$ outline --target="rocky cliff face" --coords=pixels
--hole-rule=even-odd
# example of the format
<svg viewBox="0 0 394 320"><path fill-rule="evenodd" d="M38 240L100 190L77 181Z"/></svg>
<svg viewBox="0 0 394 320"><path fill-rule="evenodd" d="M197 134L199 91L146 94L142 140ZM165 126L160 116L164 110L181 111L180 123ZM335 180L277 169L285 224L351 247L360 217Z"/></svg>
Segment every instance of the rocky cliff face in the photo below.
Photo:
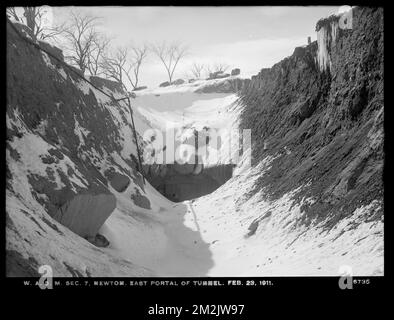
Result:
<svg viewBox="0 0 394 320"><path fill-rule="evenodd" d="M242 91L241 101L245 107L242 112L241 127L252 129L253 153L254 165L268 156L275 157L269 170L259 178L249 197L263 188L272 199L278 199L288 192L302 185L302 189L293 197L297 200L309 198L313 199L312 204L303 206L304 216L303 222L308 224L314 220L322 220L327 218L331 226L344 217L350 214L358 207L369 204L376 200L379 204L378 209L365 219L383 219L383 138L383 10L378 8L366 8L358 7L353 10L352 29L343 30L338 27L338 17L320 20L317 25L318 40L305 47L296 48L293 55L281 61L269 69L263 69L258 75L253 77L250 85Z"/></svg>
<svg viewBox="0 0 394 320"><path fill-rule="evenodd" d="M112 191L123 192L129 187L137 200L143 197L145 193L140 174L135 170L136 146L130 126L130 114L126 105L116 103L45 53L38 50L20 38L12 28L7 25L7 240L7 248L10 258L7 262L10 270L17 270L16 266L26 264L33 251L32 247L48 246L54 233L58 235L68 234L69 243L73 242L70 232L57 223L58 222L83 238L94 239L100 228L116 207L116 199ZM117 83L91 76L90 81L99 88L116 97L125 96L121 86ZM147 127L148 123L136 113L135 120L140 128ZM44 44L45 49L52 50L57 57L63 58L50 44ZM56 262L68 257L55 257L56 251L50 253ZM33 265L46 263L49 261L36 261ZM68 270L63 264L57 271ZM23 35L23 25L16 25ZM68 266L73 265L70 261L65 261ZM36 254L33 259L37 260L40 255ZM87 246L87 251L95 250ZM41 252L47 260L48 255ZM25 234L20 234L21 230L25 230ZM79 254L84 254L83 248Z"/></svg>

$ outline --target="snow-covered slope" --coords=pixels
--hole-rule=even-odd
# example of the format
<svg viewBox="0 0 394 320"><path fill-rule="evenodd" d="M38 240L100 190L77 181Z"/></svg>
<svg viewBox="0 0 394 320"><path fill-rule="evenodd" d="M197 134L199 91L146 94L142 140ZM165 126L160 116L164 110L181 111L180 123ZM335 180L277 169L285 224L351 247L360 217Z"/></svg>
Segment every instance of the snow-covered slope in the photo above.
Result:
<svg viewBox="0 0 394 320"><path fill-rule="evenodd" d="M240 112L240 107L237 94L230 91L226 93L202 93L201 89L207 87L215 87L238 78L234 78L229 79L199 80L191 84L186 84L148 90L145 90L138 94L133 104L143 116L149 120L153 127L163 132L163 139L166 130L175 129L175 141L184 141L189 138L194 138L194 131L202 132L206 128L211 129L221 137L221 145L216 145L211 144L207 149L211 158L204 159L204 164L209 165L227 164L230 163L232 139L235 144L235 138L230 136L239 129L238 120L238 116ZM156 149L156 159L162 156L163 150L154 142L151 146ZM193 145L192 140L189 144ZM149 142L150 138L145 141Z"/></svg>
<svg viewBox="0 0 394 320"><path fill-rule="evenodd" d="M224 185L211 194L200 198L190 204L192 212L186 216L185 224L193 230L201 229L202 241L208 243L214 264L208 274L212 276L296 276L339 275L341 266L350 266L354 275L383 275L383 221L372 218L383 204L377 200L365 206L361 206L339 222L332 228L327 228L327 220L307 226L302 223L304 213L301 207L314 201L310 198L304 199L298 203L294 203L294 197L304 186L298 188L276 200L270 200L263 190L250 197L245 196L254 188L257 176L262 178L274 159L268 156L256 167L242 172L231 179Z"/></svg>
<svg viewBox="0 0 394 320"><path fill-rule="evenodd" d="M37 50L19 37L14 30L7 26L7 148L7 199L6 203L7 217L7 274L11 276L38 275L38 266L47 264L53 267L55 276L84 276L151 275L151 271L142 266L126 260L107 248L98 247L101 239L96 237L97 230L119 205L113 188L127 192L130 212L139 205L154 211L159 207L149 201L141 175L136 170L136 147L130 124L130 113L125 103L115 104L111 99L64 67L45 53ZM118 97L125 94L117 83L92 77L90 81L106 92ZM139 112L133 112L139 133L151 126Z"/></svg>

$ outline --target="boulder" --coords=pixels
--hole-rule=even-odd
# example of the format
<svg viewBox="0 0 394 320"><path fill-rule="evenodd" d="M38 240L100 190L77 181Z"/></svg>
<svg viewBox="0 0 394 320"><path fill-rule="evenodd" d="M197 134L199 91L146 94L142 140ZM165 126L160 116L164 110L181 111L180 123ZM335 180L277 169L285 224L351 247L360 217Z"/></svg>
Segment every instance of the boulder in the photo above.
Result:
<svg viewBox="0 0 394 320"><path fill-rule="evenodd" d="M307 51L305 47L296 47L293 53L293 55L295 58L299 58L299 59L303 57L307 54Z"/></svg>
<svg viewBox="0 0 394 320"><path fill-rule="evenodd" d="M250 225L249 224L248 231L249 231L247 235L247 237L249 237L255 234L258 228L259 224L259 219L254 220Z"/></svg>
<svg viewBox="0 0 394 320"><path fill-rule="evenodd" d="M230 76L230 74L226 73L221 73L217 75L216 78L217 79L225 78Z"/></svg>
<svg viewBox="0 0 394 320"><path fill-rule="evenodd" d="M193 79L189 79L188 82L191 83L195 82L197 80Z"/></svg>
<svg viewBox="0 0 394 320"><path fill-rule="evenodd" d="M209 78L207 79L214 79L218 78L218 76L224 72L221 71L217 71L209 74Z"/></svg>
<svg viewBox="0 0 394 320"><path fill-rule="evenodd" d="M234 68L236 69L232 69L231 74L231 76L239 75L240 73L240 69L238 68Z"/></svg>
<svg viewBox="0 0 394 320"><path fill-rule="evenodd" d="M162 83L158 86L161 87L165 87L170 86L170 82L167 81Z"/></svg>
<svg viewBox="0 0 394 320"><path fill-rule="evenodd" d="M90 236L85 239L89 241L89 242L98 247L108 247L110 243L104 236L100 234L96 234L94 237Z"/></svg>
<svg viewBox="0 0 394 320"><path fill-rule="evenodd" d="M84 238L91 237L95 237L101 227L116 207L116 199L114 195L109 193L109 194L102 193L100 194L79 194L68 201L56 212L53 218L63 225L70 229L70 230Z"/></svg>
<svg viewBox="0 0 394 320"><path fill-rule="evenodd" d="M230 93L237 92L242 89L245 85L247 79L234 78L230 78L222 81L218 81L214 83L208 83L195 91L197 93Z"/></svg>
<svg viewBox="0 0 394 320"><path fill-rule="evenodd" d="M213 73L210 73L208 80L213 79L218 79L225 78L230 76L230 74L226 73L225 73L222 71L217 71Z"/></svg>
<svg viewBox="0 0 394 320"><path fill-rule="evenodd" d="M149 199L141 194L137 188L135 188L135 194L131 193L131 198L135 204L136 205L142 208L149 209L151 209L151 205Z"/></svg>
<svg viewBox="0 0 394 320"><path fill-rule="evenodd" d="M115 190L119 192L123 192L126 190L130 183L130 181L129 177L126 176L117 172L111 174L110 183L110 184Z"/></svg>
<svg viewBox="0 0 394 320"><path fill-rule="evenodd" d="M186 82L182 79L178 79L172 82L173 85L180 85Z"/></svg>

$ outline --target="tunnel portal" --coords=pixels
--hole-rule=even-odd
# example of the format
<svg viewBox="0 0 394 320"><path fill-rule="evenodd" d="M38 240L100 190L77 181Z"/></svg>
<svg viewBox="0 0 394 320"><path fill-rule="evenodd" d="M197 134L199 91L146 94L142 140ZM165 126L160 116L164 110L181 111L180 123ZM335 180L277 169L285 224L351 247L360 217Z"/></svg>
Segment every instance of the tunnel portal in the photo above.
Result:
<svg viewBox="0 0 394 320"><path fill-rule="evenodd" d="M149 166L149 168L145 168L147 180L163 195L172 201L177 202L194 199L213 192L232 177L234 165L230 164L218 165L213 167L203 168L198 174L189 171L192 169L188 169L188 164L181 165L177 164L171 165L155 165L158 167Z"/></svg>

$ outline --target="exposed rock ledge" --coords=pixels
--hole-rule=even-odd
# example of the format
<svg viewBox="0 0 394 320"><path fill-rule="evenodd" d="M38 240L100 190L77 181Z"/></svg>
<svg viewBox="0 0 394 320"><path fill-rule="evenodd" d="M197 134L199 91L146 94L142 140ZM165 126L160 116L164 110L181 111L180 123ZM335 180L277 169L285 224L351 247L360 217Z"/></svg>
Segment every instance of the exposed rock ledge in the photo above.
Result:
<svg viewBox="0 0 394 320"><path fill-rule="evenodd" d="M211 83L209 83L203 86L195 91L197 93L236 93L240 90L241 90L246 86L247 86L250 81L249 79L233 78L228 78L223 81L219 81Z"/></svg>
<svg viewBox="0 0 394 320"><path fill-rule="evenodd" d="M116 206L116 197L112 194L99 194L95 195L87 194L79 194L67 202L58 210L54 216L55 219L74 232L82 237L95 237L98 231L115 208Z"/></svg>

